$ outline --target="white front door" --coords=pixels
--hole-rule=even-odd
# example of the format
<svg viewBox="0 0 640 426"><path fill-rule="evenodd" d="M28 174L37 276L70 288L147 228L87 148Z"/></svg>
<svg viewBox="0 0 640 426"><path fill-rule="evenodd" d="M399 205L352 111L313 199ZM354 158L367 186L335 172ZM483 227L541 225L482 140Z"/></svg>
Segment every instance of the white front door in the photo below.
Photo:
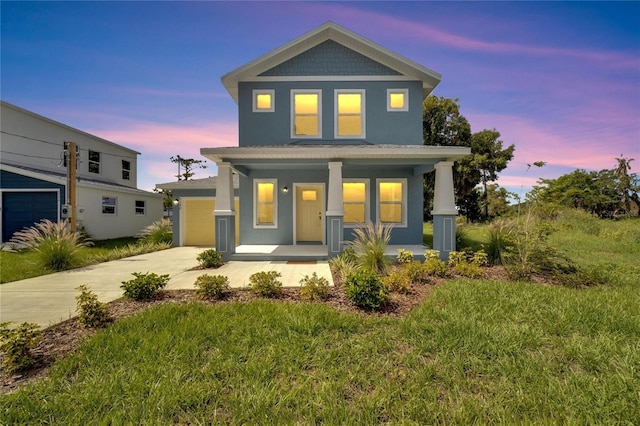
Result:
<svg viewBox="0 0 640 426"><path fill-rule="evenodd" d="M303 242L311 242L324 243L324 184L294 184L295 190L295 222L294 227L296 243Z"/></svg>

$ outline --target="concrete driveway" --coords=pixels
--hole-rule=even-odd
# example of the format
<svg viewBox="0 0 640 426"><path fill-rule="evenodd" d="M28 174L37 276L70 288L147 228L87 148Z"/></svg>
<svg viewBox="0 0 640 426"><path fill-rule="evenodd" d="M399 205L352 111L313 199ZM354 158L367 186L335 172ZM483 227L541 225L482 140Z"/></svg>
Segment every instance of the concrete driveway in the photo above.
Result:
<svg viewBox="0 0 640 426"><path fill-rule="evenodd" d="M66 320L76 315L76 297L79 293L75 288L85 283L98 297L100 301L109 302L122 297L121 283L133 278L132 272L167 274L171 277L166 289L193 289L196 278L203 274L228 276L231 287L240 288L248 286L250 275L256 272L275 270L281 273L283 286L288 287L298 286L301 278L314 272L333 283L329 267L327 262L318 262L314 264L291 264L281 261L230 262L217 269L205 270L191 270L198 266L197 255L205 249L199 247L178 247L158 252L146 254L71 270L4 284L0 284L0 322L32 322L44 327Z"/></svg>

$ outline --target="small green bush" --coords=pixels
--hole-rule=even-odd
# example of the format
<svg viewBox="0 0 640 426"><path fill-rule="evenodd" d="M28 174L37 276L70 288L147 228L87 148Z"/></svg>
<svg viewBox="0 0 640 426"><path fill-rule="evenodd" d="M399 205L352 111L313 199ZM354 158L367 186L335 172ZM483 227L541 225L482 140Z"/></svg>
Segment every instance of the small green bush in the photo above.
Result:
<svg viewBox="0 0 640 426"><path fill-rule="evenodd" d="M449 253L449 258L448 265L452 267L460 263L465 263L467 262L467 258L465 253L460 251L452 251L450 252Z"/></svg>
<svg viewBox="0 0 640 426"><path fill-rule="evenodd" d="M25 322L13 329L8 329L9 322L0 323L0 350L4 353L3 362L4 366L9 373L19 372L31 366L36 362L32 351L37 345L41 338L42 334L37 324Z"/></svg>
<svg viewBox="0 0 640 426"><path fill-rule="evenodd" d="M402 264L406 264L414 261L414 256L412 251L407 250L400 248L398 251L397 259L397 263Z"/></svg>
<svg viewBox="0 0 640 426"><path fill-rule="evenodd" d="M380 223L375 224L369 221L367 224L359 225L353 232L354 240L346 243L355 250L357 257L357 265L361 268L365 268L383 275L385 274L390 264L390 260L385 254L385 250L390 241L392 226L388 224L384 225Z"/></svg>
<svg viewBox="0 0 640 426"><path fill-rule="evenodd" d="M195 284L196 289L195 293L197 298L217 300L224 298L230 289L228 277L221 275L214 275L212 276L205 274L197 277Z"/></svg>
<svg viewBox="0 0 640 426"><path fill-rule="evenodd" d="M164 218L155 222L144 228L136 237L145 243L172 243L172 225L171 220L167 218Z"/></svg>
<svg viewBox="0 0 640 426"><path fill-rule="evenodd" d="M214 249L208 249L198 254L197 259L201 266L205 268L218 268L223 264L222 259L222 254L218 252Z"/></svg>
<svg viewBox="0 0 640 426"><path fill-rule="evenodd" d="M262 297L274 298L282 296L282 284L278 279L282 275L276 271L271 271L267 272L261 271L251 275L249 279L250 282L249 287L252 292Z"/></svg>
<svg viewBox="0 0 640 426"><path fill-rule="evenodd" d="M45 219L29 227L17 232L12 236L11 243L19 245L35 252L42 268L54 271L60 271L70 269L79 264L80 248L92 245L92 241L84 240L78 232L73 232L67 222L63 221L54 222Z"/></svg>
<svg viewBox="0 0 640 426"><path fill-rule="evenodd" d="M97 328L106 326L113 319L110 315L106 304L98 300L97 295L89 290L88 286L84 285L80 285L75 289L81 292L76 298L77 303L76 307L76 311L78 314L78 323L83 327Z"/></svg>
<svg viewBox="0 0 640 426"><path fill-rule="evenodd" d="M383 308L387 305L389 298L389 290L376 273L366 268L362 268L356 272L349 275L345 283L345 289L346 297L355 305L366 310L379 310Z"/></svg>
<svg viewBox="0 0 640 426"><path fill-rule="evenodd" d="M358 257L353 247L348 246L340 253L339 257L346 262L354 263L355 265L356 261L357 263Z"/></svg>
<svg viewBox="0 0 640 426"><path fill-rule="evenodd" d="M166 286L169 280L169 274L160 275L153 273L145 273L147 274L133 272L132 274L135 278L131 280L122 282L121 288L124 289L124 297L136 300L150 300L162 289Z"/></svg>
<svg viewBox="0 0 640 426"><path fill-rule="evenodd" d="M472 263L477 265L481 267L486 266L490 263L489 262L488 254L483 251L484 250L479 250L473 254Z"/></svg>
<svg viewBox="0 0 640 426"><path fill-rule="evenodd" d="M424 255L425 261L432 259L440 260L440 254L439 250L431 249L429 249L425 251Z"/></svg>
<svg viewBox="0 0 640 426"><path fill-rule="evenodd" d="M329 281L323 277L318 277L317 273L313 272L312 276L305 275L299 282L301 286L300 293L302 300L319 301L323 301L328 299L330 295Z"/></svg>
<svg viewBox="0 0 640 426"><path fill-rule="evenodd" d="M388 288L392 292L396 292L405 294L410 293L411 289L411 281L407 275L403 273L399 272L393 272L383 278L383 282Z"/></svg>
<svg viewBox="0 0 640 426"><path fill-rule="evenodd" d="M428 280L428 276L425 272L425 270L422 263L418 261L413 261L403 265L402 269L402 273L412 282L419 283L426 283Z"/></svg>
<svg viewBox="0 0 640 426"><path fill-rule="evenodd" d="M457 263L453 266L453 270L460 275L465 277L472 278L481 278L483 275L483 270L478 264L474 263L470 263L466 262L461 262Z"/></svg>
<svg viewBox="0 0 640 426"><path fill-rule="evenodd" d="M448 274L448 269L446 263L438 258L431 258L426 260L422 266L423 271L426 276L441 277L446 277Z"/></svg>

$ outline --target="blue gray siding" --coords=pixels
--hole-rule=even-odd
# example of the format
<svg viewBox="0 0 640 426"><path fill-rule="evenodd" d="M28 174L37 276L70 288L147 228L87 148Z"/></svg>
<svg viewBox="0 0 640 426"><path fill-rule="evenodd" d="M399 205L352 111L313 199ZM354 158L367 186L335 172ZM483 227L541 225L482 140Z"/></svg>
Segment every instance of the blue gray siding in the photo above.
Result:
<svg viewBox="0 0 640 426"><path fill-rule="evenodd" d="M322 89L322 139L304 139L309 143L347 143L344 139L334 140L334 89L365 89L366 137L363 141L370 144L422 145L422 84L418 81L352 81L344 82L325 81L321 82L247 82L239 84L239 146L287 145L299 140L291 137L291 89ZM252 93L253 89L275 89L275 112L252 112ZM409 92L409 112L388 112L386 98L388 88L407 88Z"/></svg>

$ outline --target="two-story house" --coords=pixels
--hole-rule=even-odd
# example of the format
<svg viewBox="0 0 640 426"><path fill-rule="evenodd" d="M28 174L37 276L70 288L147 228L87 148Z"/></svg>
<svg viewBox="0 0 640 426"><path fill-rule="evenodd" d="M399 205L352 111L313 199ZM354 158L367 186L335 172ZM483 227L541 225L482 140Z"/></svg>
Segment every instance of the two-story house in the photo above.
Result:
<svg viewBox="0 0 640 426"><path fill-rule="evenodd" d="M105 239L136 235L144 227L162 218L163 204L161 195L137 189L137 160L138 152L55 121L5 102L1 102L0 155L0 176L1 242L9 242L13 233L44 219L56 221L63 217L62 206L69 201L67 163L69 152L65 152L65 141L77 143L76 209L67 213L75 215L78 226L83 228L96 239Z"/></svg>
<svg viewBox="0 0 640 426"><path fill-rule="evenodd" d="M353 228L370 221L393 226L391 245L410 246L422 244L423 224L423 174L436 172L434 208L434 246L444 258L455 248L455 207L452 167L454 161L470 153L470 148L423 146L422 103L440 81L440 75L334 23L329 22L223 76L222 83L239 106L239 147L202 148L200 153L218 166L213 216L215 221L215 247L227 257L232 259L237 247L320 245L326 258L340 254L344 241L352 239ZM232 184L237 173L238 185Z"/></svg>

